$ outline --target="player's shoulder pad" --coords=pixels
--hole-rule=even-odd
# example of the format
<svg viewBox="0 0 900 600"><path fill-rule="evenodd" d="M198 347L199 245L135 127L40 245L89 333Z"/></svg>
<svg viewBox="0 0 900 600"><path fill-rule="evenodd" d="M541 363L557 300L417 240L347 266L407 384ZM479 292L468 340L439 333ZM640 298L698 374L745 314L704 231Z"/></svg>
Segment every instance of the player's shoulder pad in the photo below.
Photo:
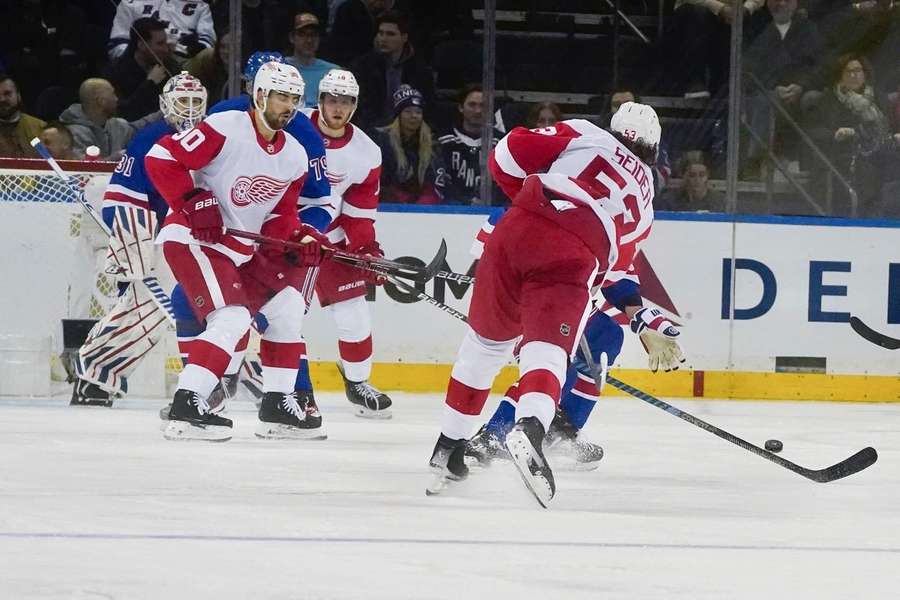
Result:
<svg viewBox="0 0 900 600"><path fill-rule="evenodd" d="M592 122L585 119L567 119L560 122L582 135L608 135L607 131Z"/></svg>
<svg viewBox="0 0 900 600"><path fill-rule="evenodd" d="M228 111L247 111L250 107L250 97L244 94L238 96L233 98L224 99L218 102L208 110L208 115Z"/></svg>
<svg viewBox="0 0 900 600"><path fill-rule="evenodd" d="M366 158L371 160L375 166L380 165L382 161L381 147L366 133L361 128L351 125L353 128L353 140L357 142L358 151Z"/></svg>
<svg viewBox="0 0 900 600"><path fill-rule="evenodd" d="M146 125L137 131L127 147L126 151L129 155L134 156L146 154L152 146L164 136L174 133L175 130L164 118Z"/></svg>
<svg viewBox="0 0 900 600"><path fill-rule="evenodd" d="M302 114L298 112L285 128L285 132L291 136L303 146L307 153L314 156L324 154L324 143L321 136L312 123L306 114Z"/></svg>

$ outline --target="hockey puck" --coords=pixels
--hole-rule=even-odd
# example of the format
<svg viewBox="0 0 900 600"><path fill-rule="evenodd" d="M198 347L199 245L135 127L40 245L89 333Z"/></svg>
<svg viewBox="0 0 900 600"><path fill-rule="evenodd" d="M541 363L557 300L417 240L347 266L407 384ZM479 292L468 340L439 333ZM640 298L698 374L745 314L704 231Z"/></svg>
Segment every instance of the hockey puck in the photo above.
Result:
<svg viewBox="0 0 900 600"><path fill-rule="evenodd" d="M774 439L770 439L765 442L765 449L772 452L779 453L783 448L783 444L780 440Z"/></svg>

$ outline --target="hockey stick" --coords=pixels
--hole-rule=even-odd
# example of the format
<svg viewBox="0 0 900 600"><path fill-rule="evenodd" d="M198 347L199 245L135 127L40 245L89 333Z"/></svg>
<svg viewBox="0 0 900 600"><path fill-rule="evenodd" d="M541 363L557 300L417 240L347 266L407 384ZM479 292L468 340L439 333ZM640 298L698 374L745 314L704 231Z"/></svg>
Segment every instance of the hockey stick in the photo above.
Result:
<svg viewBox="0 0 900 600"><path fill-rule="evenodd" d="M851 316L849 320L850 325L856 333L868 341L889 350L893 350L900 349L900 340L878 332L869 327L861 320L857 317Z"/></svg>
<svg viewBox="0 0 900 600"><path fill-rule="evenodd" d="M416 299L424 301L438 308L453 317L467 323L467 315L439 301L433 297L419 290L391 274L383 273L387 280L397 287L405 292L416 295Z"/></svg>
<svg viewBox="0 0 900 600"><path fill-rule="evenodd" d="M644 401L736 445L813 481L823 483L843 478L863 470L876 462L878 454L874 448L867 447L846 459L827 468L816 470L805 468L744 440L724 430L698 418L607 374L605 380L614 387L636 398ZM579 344L589 369L600 393L603 374L598 368L592 357L587 339L582 335ZM401 284L408 291L417 293L417 297L463 321L467 321L466 315L440 302L434 298L407 285Z"/></svg>
<svg viewBox="0 0 900 600"><path fill-rule="evenodd" d="M612 386L636 398L648 403L757 455L815 482L824 483L837 480L861 471L875 463L877 459L877 451L871 447L866 447L853 455L827 468L815 470L803 467L781 457L774 453L759 447L713 425L611 376L607 375L605 380ZM599 381L599 371L592 358L587 340L583 336L579 343L589 369L595 376L595 382Z"/></svg>
<svg viewBox="0 0 900 600"><path fill-rule="evenodd" d="M66 174L44 145L37 137L30 141L35 149L47 162L53 171L75 194L85 211L107 236L112 236L110 230L100 216L87 200L81 187L75 182L74 178ZM170 297L165 292L159 282L158 278L154 276L147 276L140 280L150 293L152 300L165 314L170 325L175 325L175 317Z"/></svg>
<svg viewBox="0 0 900 600"><path fill-rule="evenodd" d="M348 264L385 275L403 276L420 281L426 281L433 278L444 262L447 250L446 243L443 239L437 253L427 266L421 267L387 259L352 253L332 248L325 248L332 258ZM286 248L301 248L302 244L298 243L231 228L227 228L226 233L235 237L253 240L260 243L279 246Z"/></svg>

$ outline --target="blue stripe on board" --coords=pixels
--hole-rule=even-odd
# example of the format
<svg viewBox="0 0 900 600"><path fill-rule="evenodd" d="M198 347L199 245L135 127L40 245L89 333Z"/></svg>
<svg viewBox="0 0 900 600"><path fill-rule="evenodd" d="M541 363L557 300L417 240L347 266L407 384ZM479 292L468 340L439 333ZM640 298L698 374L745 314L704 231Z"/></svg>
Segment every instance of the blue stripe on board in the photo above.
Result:
<svg viewBox="0 0 900 600"><path fill-rule="evenodd" d="M900 228L900 220L892 219L857 219L837 217L792 216L772 215L734 215L719 213L692 213L660 211L654 214L658 220L669 221L725 222L817 226L887 228ZM378 207L379 212L392 213L488 215L499 207L464 206L452 205L417 205L382 203Z"/></svg>
<svg viewBox="0 0 900 600"><path fill-rule="evenodd" d="M879 547L833 546L708 544L585 542L494 540L344 537L266 536L170 534L110 533L16 532L0 532L0 538L11 539L48 539L71 540L124 541L132 540L165 541L260 542L342 544L427 545L539 547L662 550L701 550L765 551L879 553L900 554L900 547Z"/></svg>

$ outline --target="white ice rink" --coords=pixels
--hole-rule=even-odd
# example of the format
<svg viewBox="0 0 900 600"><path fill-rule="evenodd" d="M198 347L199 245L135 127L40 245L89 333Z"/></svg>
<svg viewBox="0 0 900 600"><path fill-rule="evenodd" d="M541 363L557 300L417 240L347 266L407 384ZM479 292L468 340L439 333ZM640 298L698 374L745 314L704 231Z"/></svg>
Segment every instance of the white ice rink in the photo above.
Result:
<svg viewBox="0 0 900 600"><path fill-rule="evenodd" d="M112 408L69 408L65 397L48 400L0 400L0 600L226 598L253 599L487 598L718 599L900 599L900 404L881 405L759 402L673 401L676 405L759 445L769 437L784 440L784 457L809 467L828 466L871 444L879 450L879 462L862 473L826 485L811 482L635 399L603 399L587 430L607 451L601 467L592 473L557 472L557 495L548 511L538 507L507 462L477 473L445 497L427 498L423 492L428 476L425 466L437 434L440 397L396 393L394 420L378 423L352 417L347 402L336 394L318 394L330 438L323 442L270 442L252 437L255 415L249 403L232 406L236 437L226 444L164 442L158 429L159 402L131 400Z"/></svg>

